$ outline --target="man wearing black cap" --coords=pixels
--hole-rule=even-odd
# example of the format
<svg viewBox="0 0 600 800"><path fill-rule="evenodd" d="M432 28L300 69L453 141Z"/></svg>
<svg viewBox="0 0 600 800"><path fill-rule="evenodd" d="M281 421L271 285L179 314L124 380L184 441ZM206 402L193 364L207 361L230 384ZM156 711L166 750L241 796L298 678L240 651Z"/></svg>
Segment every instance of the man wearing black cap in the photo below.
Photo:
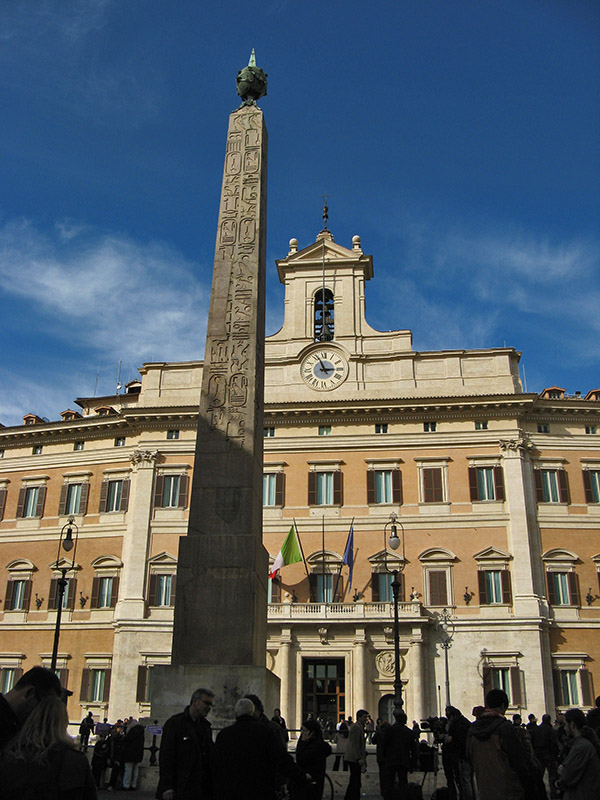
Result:
<svg viewBox="0 0 600 800"><path fill-rule="evenodd" d="M0 751L16 733L20 726L42 698L52 694L63 697L63 691L58 678L54 672L39 665L31 669L20 678L12 689L5 694L0 694Z"/></svg>

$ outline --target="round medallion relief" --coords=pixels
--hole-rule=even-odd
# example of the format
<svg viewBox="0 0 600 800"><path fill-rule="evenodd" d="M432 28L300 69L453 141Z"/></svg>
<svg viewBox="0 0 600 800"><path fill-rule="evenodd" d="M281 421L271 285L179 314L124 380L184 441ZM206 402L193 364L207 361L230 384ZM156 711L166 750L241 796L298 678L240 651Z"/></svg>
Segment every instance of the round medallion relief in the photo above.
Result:
<svg viewBox="0 0 600 800"><path fill-rule="evenodd" d="M378 653L375 658L375 663L380 674L387 676L393 676L395 672L395 661L393 651L384 651Z"/></svg>

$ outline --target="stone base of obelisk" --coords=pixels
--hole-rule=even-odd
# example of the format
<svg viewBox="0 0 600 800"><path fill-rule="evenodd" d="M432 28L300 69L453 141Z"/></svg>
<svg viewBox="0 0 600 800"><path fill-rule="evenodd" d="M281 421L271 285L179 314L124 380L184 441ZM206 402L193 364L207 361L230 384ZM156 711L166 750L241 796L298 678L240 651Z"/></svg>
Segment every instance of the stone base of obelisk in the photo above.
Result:
<svg viewBox="0 0 600 800"><path fill-rule="evenodd" d="M208 718L213 728L217 730L235 722L234 706L240 698L249 693L257 695L263 702L266 715L271 718L274 708L280 707L280 679L266 667L239 665L197 665L157 666L152 669L152 718L162 724L171 716L182 711L189 704L192 693L198 688L205 688L213 691L215 695L213 708Z"/></svg>

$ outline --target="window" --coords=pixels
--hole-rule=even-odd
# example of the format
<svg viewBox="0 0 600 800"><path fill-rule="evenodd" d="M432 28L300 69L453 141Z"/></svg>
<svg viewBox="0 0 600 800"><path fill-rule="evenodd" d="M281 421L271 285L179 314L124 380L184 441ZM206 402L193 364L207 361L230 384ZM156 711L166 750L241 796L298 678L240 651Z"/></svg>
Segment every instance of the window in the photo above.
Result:
<svg viewBox="0 0 600 800"><path fill-rule="evenodd" d="M550 605L555 606L580 606L580 600L578 578L577 574L572 571L568 572L550 571L547 574L548 598Z"/></svg>
<svg viewBox="0 0 600 800"><path fill-rule="evenodd" d="M281 584L280 579L277 575L273 578L268 578L268 596L267 603L281 603Z"/></svg>
<svg viewBox="0 0 600 800"><path fill-rule="evenodd" d="M32 449L32 454L34 455L38 455L42 454L43 450L43 449L42 445L34 445Z"/></svg>
<svg viewBox="0 0 600 800"><path fill-rule="evenodd" d="M560 670L562 696L563 704L571 706L578 706L579 704L578 679L577 670Z"/></svg>
<svg viewBox="0 0 600 800"><path fill-rule="evenodd" d="M84 449L84 444L86 444L82 441L78 441L74 443L74 448L72 448L76 451L83 451Z"/></svg>
<svg viewBox="0 0 600 800"><path fill-rule="evenodd" d="M427 571L427 590L426 594L429 606L448 606L447 576L447 570L436 570L432 569Z"/></svg>
<svg viewBox="0 0 600 800"><path fill-rule="evenodd" d="M402 500L401 473L399 469L376 469L372 470L367 470L367 504L382 504L391 503L400 504Z"/></svg>
<svg viewBox="0 0 600 800"><path fill-rule="evenodd" d="M0 693L5 694L13 688L18 679L17 677L17 673L22 671L12 668L0 668Z"/></svg>
<svg viewBox="0 0 600 800"><path fill-rule="evenodd" d="M126 442L125 437L116 437L114 441L114 446L117 447L124 447Z"/></svg>
<svg viewBox="0 0 600 800"><path fill-rule="evenodd" d="M597 432L597 427L595 426L585 426L585 433L588 434L596 434Z"/></svg>
<svg viewBox="0 0 600 800"><path fill-rule="evenodd" d="M107 703L109 696L110 686L111 670L106 668L96 668L85 668L82 672L82 680L80 698L80 702L97 703Z"/></svg>
<svg viewBox="0 0 600 800"><path fill-rule="evenodd" d="M95 576L93 582L91 608L96 609L107 609L115 607L118 593L119 578L112 576Z"/></svg>
<svg viewBox="0 0 600 800"><path fill-rule="evenodd" d="M570 503L570 497L567 472L563 469L534 469L534 477L536 492L536 498L538 503Z"/></svg>
<svg viewBox="0 0 600 800"><path fill-rule="evenodd" d="M63 610L73 610L77 583L77 579L73 577L67 577L63 596L62 607ZM58 582L61 579L55 576L51 581L48 600L48 610L57 610L58 606L59 587Z"/></svg>
<svg viewBox="0 0 600 800"><path fill-rule="evenodd" d="M583 478L586 503L600 503L600 470L590 469L583 469Z"/></svg>
<svg viewBox="0 0 600 800"><path fill-rule="evenodd" d="M373 572L371 581L372 591L372 598L373 602L393 602L393 596L392 583L394 579L394 575L388 572ZM404 575L399 572L398 576L401 586L399 592L399 600L403 602L404 596Z"/></svg>
<svg viewBox="0 0 600 800"><path fill-rule="evenodd" d="M428 467L422 469L422 501L425 503L438 503L443 502L444 498L442 471L442 467Z"/></svg>
<svg viewBox="0 0 600 800"><path fill-rule="evenodd" d="M488 422L489 421L486 420L482 421L475 421L475 430L487 430L488 428Z"/></svg>
<svg viewBox="0 0 600 800"><path fill-rule="evenodd" d="M0 520L4 519L3 518L6 504L7 493L8 494L6 487L9 481L5 480L0 482Z"/></svg>
<svg viewBox="0 0 600 800"><path fill-rule="evenodd" d="M4 458L5 451L3 450L5 449L0 449L0 458Z"/></svg>
<svg viewBox="0 0 600 800"><path fill-rule="evenodd" d="M585 661L588 657L587 654L577 654L562 653L553 655L553 676L555 700L556 706L571 707L591 707L593 703L593 687L590 672L585 666Z"/></svg>
<svg viewBox="0 0 600 800"><path fill-rule="evenodd" d="M546 434L549 433L549 425L545 423L538 423L537 426L537 432Z"/></svg>
<svg viewBox="0 0 600 800"><path fill-rule="evenodd" d="M319 436L326 436L331 435L332 429L333 428L329 425L321 425L323 426L319 426L319 431L318 429Z"/></svg>
<svg viewBox="0 0 600 800"><path fill-rule="evenodd" d="M187 503L188 485L189 480L187 475L179 474L159 474L156 478L154 504L156 508L185 508Z"/></svg>
<svg viewBox="0 0 600 800"><path fill-rule="evenodd" d="M264 438L271 438L275 436L275 428L273 427L264 427L263 432Z"/></svg>
<svg viewBox="0 0 600 800"><path fill-rule="evenodd" d="M150 574L149 595L149 605L152 607L170 607L174 606L176 585L176 575L171 573L167 574L155 573Z"/></svg>
<svg viewBox="0 0 600 800"><path fill-rule="evenodd" d="M308 505L341 505L342 501L342 473L339 471L310 471L308 477L309 481L308 492Z"/></svg>
<svg viewBox="0 0 600 800"><path fill-rule="evenodd" d="M332 292L326 288L320 289L315 293L314 308L314 337L315 341L332 341L334 337L334 300Z"/></svg>
<svg viewBox="0 0 600 800"><path fill-rule="evenodd" d="M167 440L178 440L179 438L179 430L172 429L167 431Z"/></svg>
<svg viewBox="0 0 600 800"><path fill-rule="evenodd" d="M82 484L69 484L67 488L67 494L65 508L65 513L68 515L79 513L81 498Z"/></svg>
<svg viewBox="0 0 600 800"><path fill-rule="evenodd" d="M153 667L150 665L144 665L142 666L138 666L138 673L136 695L136 702L143 703L150 703L152 698L152 681Z"/></svg>
<svg viewBox="0 0 600 800"><path fill-rule="evenodd" d="M488 605L503 604L508 605L512 602L511 589L510 572L505 569L487 569L478 571L479 601L481 605Z"/></svg>
<svg viewBox="0 0 600 800"><path fill-rule="evenodd" d="M437 428L437 422L431 421L427 422L423 422L423 428L424 432L436 432Z"/></svg>
<svg viewBox="0 0 600 800"><path fill-rule="evenodd" d="M20 579L10 579L7 584L5 603L4 607L6 611L25 611L29 610L31 588L32 580Z"/></svg>
<svg viewBox="0 0 600 800"><path fill-rule="evenodd" d="M107 513L121 511L127 511L130 483L129 479L109 479L103 481L101 488L99 509L100 513Z"/></svg>
<svg viewBox="0 0 600 800"><path fill-rule="evenodd" d="M42 516L43 512L46 493L46 486L25 486L20 489L17 511L17 518L38 518Z"/></svg>
<svg viewBox="0 0 600 800"><path fill-rule="evenodd" d="M378 434L387 434L388 432L388 425L389 424L386 423L382 424L376 424L375 427L375 433Z"/></svg>
<svg viewBox="0 0 600 800"><path fill-rule="evenodd" d="M276 474L263 474L263 506L275 506L276 482Z"/></svg>
<svg viewBox="0 0 600 800"><path fill-rule="evenodd" d="M502 467L498 466L485 466L481 467L469 467L469 477L470 497L471 501L483 501L504 500L505 496Z"/></svg>
<svg viewBox="0 0 600 800"><path fill-rule="evenodd" d="M333 505L333 495L334 473L330 472L323 472L316 475L316 492L317 496L316 503L318 505Z"/></svg>

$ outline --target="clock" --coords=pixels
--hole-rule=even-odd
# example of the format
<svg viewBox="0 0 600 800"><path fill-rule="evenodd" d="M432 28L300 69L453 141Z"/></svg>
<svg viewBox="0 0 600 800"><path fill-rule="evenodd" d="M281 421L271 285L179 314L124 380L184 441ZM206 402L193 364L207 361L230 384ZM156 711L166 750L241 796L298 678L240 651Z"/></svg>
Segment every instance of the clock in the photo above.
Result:
<svg viewBox="0 0 600 800"><path fill-rule="evenodd" d="M345 358L335 350L323 347L312 352L304 358L301 364L301 375L303 379L311 388L321 391L333 389L342 384L348 375L348 364Z"/></svg>

